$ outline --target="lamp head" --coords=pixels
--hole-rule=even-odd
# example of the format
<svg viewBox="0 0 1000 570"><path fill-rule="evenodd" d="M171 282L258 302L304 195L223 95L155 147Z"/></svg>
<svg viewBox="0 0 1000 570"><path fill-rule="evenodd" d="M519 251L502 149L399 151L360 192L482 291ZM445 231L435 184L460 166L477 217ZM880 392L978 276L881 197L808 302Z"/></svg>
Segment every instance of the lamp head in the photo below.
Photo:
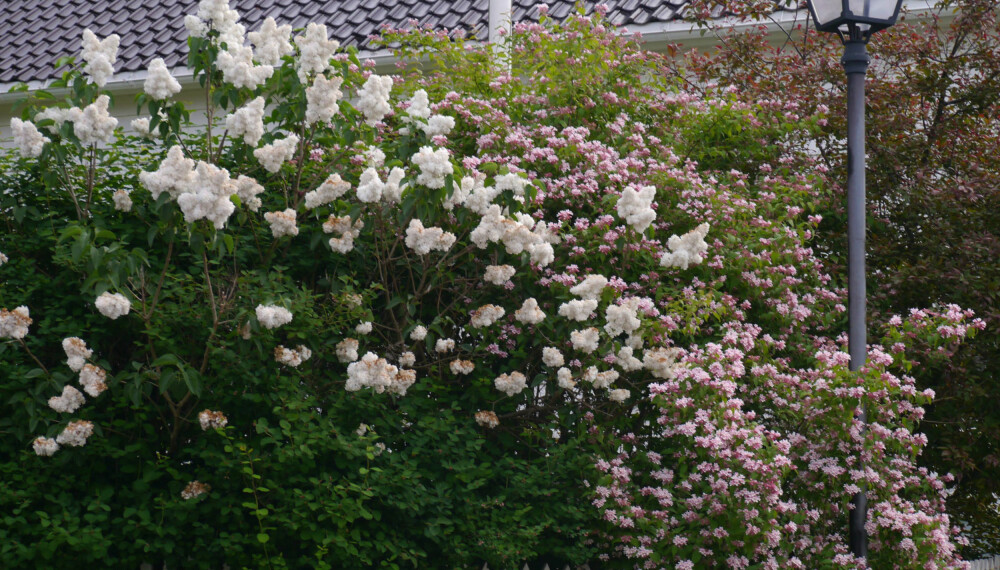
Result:
<svg viewBox="0 0 1000 570"><path fill-rule="evenodd" d="M903 0L807 0L807 4L818 31L838 33L844 41L862 41L867 43L873 33L889 27L895 23Z"/></svg>

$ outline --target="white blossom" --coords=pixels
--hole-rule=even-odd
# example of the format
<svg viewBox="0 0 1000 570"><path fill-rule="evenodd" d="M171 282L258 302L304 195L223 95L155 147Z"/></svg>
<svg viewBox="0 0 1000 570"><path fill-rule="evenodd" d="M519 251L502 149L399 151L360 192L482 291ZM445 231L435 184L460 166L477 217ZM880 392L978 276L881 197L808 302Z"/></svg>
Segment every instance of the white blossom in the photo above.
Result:
<svg viewBox="0 0 1000 570"><path fill-rule="evenodd" d="M504 285L516 273L516 269L514 267L505 264L500 266L494 265L488 265L484 276L484 280L495 285Z"/></svg>
<svg viewBox="0 0 1000 570"><path fill-rule="evenodd" d="M93 424L85 420L78 420L69 423L57 437L56 442L61 445L77 446L77 447L85 445L88 438L93 432Z"/></svg>
<svg viewBox="0 0 1000 570"><path fill-rule="evenodd" d="M85 29L82 36L82 46L81 57L87 63L84 67L84 73L90 75L96 85L103 88L110 77L113 73L120 42L120 38L117 34L113 34L100 41L90 29Z"/></svg>
<svg viewBox="0 0 1000 570"><path fill-rule="evenodd" d="M205 431L212 429L223 429L228 423L228 419L222 412L205 409L199 413L198 417L201 428Z"/></svg>
<svg viewBox="0 0 1000 570"><path fill-rule="evenodd" d="M524 301L522 305L514 314L515 319L525 324L536 325L544 320L546 315L539 307L536 299L529 298Z"/></svg>
<svg viewBox="0 0 1000 570"><path fill-rule="evenodd" d="M448 365L453 374L458 374L467 375L474 371L474 363L468 360L455 359Z"/></svg>
<svg viewBox="0 0 1000 570"><path fill-rule="evenodd" d="M629 334L638 329L641 323L637 317L637 312L632 306L624 305L609 305L606 310L606 324L604 328L608 335L612 337L618 336L624 332Z"/></svg>
<svg viewBox="0 0 1000 570"><path fill-rule="evenodd" d="M147 138L154 138L157 134L150 131L150 117L142 117L131 120L130 125L132 130L142 137Z"/></svg>
<svg viewBox="0 0 1000 570"><path fill-rule="evenodd" d="M42 152L44 144L50 142L50 139L42 135L37 129L33 123L22 120L18 118L12 118L10 124L14 142L17 146L22 157L27 158L37 158Z"/></svg>
<svg viewBox="0 0 1000 570"><path fill-rule="evenodd" d="M188 188L197 177L195 170L195 161L185 157L181 146L175 145L168 151L167 156L160 164L157 170L149 172L145 171L138 174L140 182L152 195L156 201L163 192L169 193L171 197L175 198Z"/></svg>
<svg viewBox="0 0 1000 570"><path fill-rule="evenodd" d="M72 371L78 372L83 368L85 361L92 356L93 351L87 347L85 341L77 337L68 337L62 340L62 346L67 357L67 364Z"/></svg>
<svg viewBox="0 0 1000 570"><path fill-rule="evenodd" d="M328 79L322 75L318 75L310 87L306 88L307 105L306 114L306 123L310 125L320 122L326 122L339 112L339 102L343 96L340 88L343 82L343 78L338 76Z"/></svg>
<svg viewBox="0 0 1000 570"><path fill-rule="evenodd" d="M643 359L643 366L655 377L665 379L673 379L676 375L677 364L676 359L680 354L680 350L676 348L667 348L661 347L645 351Z"/></svg>
<svg viewBox="0 0 1000 570"><path fill-rule="evenodd" d="M332 249L340 253L347 253L353 249L353 240L359 235L364 223L360 220L354 221L353 226L350 216L339 217L331 214L328 219L323 225L323 229L325 233L336 233L339 237L330 238L329 243Z"/></svg>
<svg viewBox="0 0 1000 570"><path fill-rule="evenodd" d="M177 203L188 223L193 223L199 220L204 219L211 221L216 229L222 229L230 216L235 210L235 205L229 198L238 192L237 185L231 179L227 170L203 161L198 161L194 176L189 179L189 183L176 197Z"/></svg>
<svg viewBox="0 0 1000 570"><path fill-rule="evenodd" d="M247 206L248 209L255 212L258 211L262 204L259 194L263 193L265 189L255 179L241 174L235 181L236 193L243 205Z"/></svg>
<svg viewBox="0 0 1000 570"><path fill-rule="evenodd" d="M410 351L406 351L401 354L399 358L399 365L406 367L412 367L416 361L416 357L414 353Z"/></svg>
<svg viewBox="0 0 1000 570"><path fill-rule="evenodd" d="M655 186L644 186L638 191L631 187L625 187L616 205L618 216L623 219L638 232L644 232L656 218L655 210L651 207L655 194Z"/></svg>
<svg viewBox="0 0 1000 570"><path fill-rule="evenodd" d="M480 307L471 312L470 317L470 326L478 328L486 327L491 325L504 316L505 310L499 306L491 304L487 304Z"/></svg>
<svg viewBox="0 0 1000 570"><path fill-rule="evenodd" d="M29 309L25 306L20 306L11 311L0 307L0 339L5 338L16 339L14 340L23 339L28 333L28 327L33 322L29 315Z"/></svg>
<svg viewBox="0 0 1000 570"><path fill-rule="evenodd" d="M110 101L108 95L100 95L94 102L83 109L79 117L74 123L74 132L83 145L87 145L110 142L119 120L110 115L108 110Z"/></svg>
<svg viewBox="0 0 1000 570"><path fill-rule="evenodd" d="M133 204L128 192L120 188L119 190L115 191L112 197L115 209L118 211L127 212L131 211Z"/></svg>
<svg viewBox="0 0 1000 570"><path fill-rule="evenodd" d="M494 380L495 387L500 391L505 393L510 397L524 390L527 386L527 380L524 374L515 371L508 374L502 374Z"/></svg>
<svg viewBox="0 0 1000 570"><path fill-rule="evenodd" d="M209 492L211 489L210 485L209 485L196 480L190 482L181 492L181 497L185 500L191 500Z"/></svg>
<svg viewBox="0 0 1000 570"><path fill-rule="evenodd" d="M514 196L523 196L525 188L529 182L516 173L509 173L507 174L496 175L494 183L498 193L507 190L511 190Z"/></svg>
<svg viewBox="0 0 1000 570"><path fill-rule="evenodd" d="M53 397L48 400L49 407L55 411L61 413L72 413L85 403L85 398L81 392L72 386L65 385L60 396Z"/></svg>
<svg viewBox="0 0 1000 570"><path fill-rule="evenodd" d="M345 387L347 391L356 391L364 387L370 388L377 393L382 393L390 389L397 380L399 369L374 353L368 352L360 360L350 364L347 369L348 377Z"/></svg>
<svg viewBox="0 0 1000 570"><path fill-rule="evenodd" d="M455 126L455 119L450 116L435 114L430 117L426 123L419 126L428 137L441 136L447 136Z"/></svg>
<svg viewBox="0 0 1000 570"><path fill-rule="evenodd" d="M443 148L435 150L429 146L424 146L411 158L412 162L418 166L421 171L416 180L417 184L421 184L433 189L444 188L446 176L453 173L453 168L448 150Z"/></svg>
<svg viewBox="0 0 1000 570"><path fill-rule="evenodd" d="M351 186L349 182L343 180L339 174L331 174L321 185L314 190L306 193L305 198L305 206L309 209L313 209L324 205L334 201L342 196L350 190Z"/></svg>
<svg viewBox="0 0 1000 570"><path fill-rule="evenodd" d="M422 325L417 325L410 333L410 339L414 341L421 341L425 339L429 331Z"/></svg>
<svg viewBox="0 0 1000 570"><path fill-rule="evenodd" d="M60 447L56 441L52 439L44 437L38 437L33 442L33 449L37 456L52 456Z"/></svg>
<svg viewBox="0 0 1000 570"><path fill-rule="evenodd" d="M300 55L297 62L299 79L304 85L308 80L308 73L323 74L330 66L330 61L339 46L339 42L328 39L328 32L325 24L309 23L303 36L296 36L295 43L299 49Z"/></svg>
<svg viewBox="0 0 1000 570"><path fill-rule="evenodd" d="M1 266L9 261L9 259L6 255L1 252L0 253L0 266Z"/></svg>
<svg viewBox="0 0 1000 570"><path fill-rule="evenodd" d="M420 255L427 255L431 250L446 251L455 243L456 239L455 235L436 227L425 228L419 219L413 218L410 222L406 231L405 245L413 250Z"/></svg>
<svg viewBox="0 0 1000 570"><path fill-rule="evenodd" d="M355 330L358 334L365 335L370 334L373 329L373 325L371 321L366 321L356 325Z"/></svg>
<svg viewBox="0 0 1000 570"><path fill-rule="evenodd" d="M366 168L362 173L359 179L357 190L357 196L359 201L367 203L371 203L378 202L381 198L385 185L381 180L377 171L375 168Z"/></svg>
<svg viewBox="0 0 1000 570"><path fill-rule="evenodd" d="M617 358L616 362L625 372L640 370L643 366L643 362L633 356L634 349L629 346L623 346L617 354Z"/></svg>
<svg viewBox="0 0 1000 570"><path fill-rule="evenodd" d="M58 133L64 123L68 121L74 123L78 121L82 118L83 112L80 108L74 107L65 109L57 107L48 107L35 115L34 119L36 123L51 119L54 124L47 127L50 133Z"/></svg>
<svg viewBox="0 0 1000 570"><path fill-rule="evenodd" d="M406 188L407 184L401 184L402 180L405 176L405 170L398 167L393 167L390 171L383 190L383 197L387 202L394 203L399 203L402 198L402 193Z"/></svg>
<svg viewBox="0 0 1000 570"><path fill-rule="evenodd" d="M308 347L301 345L294 349L289 349L281 345L274 349L275 360L280 363L294 368L311 358L312 352Z"/></svg>
<svg viewBox="0 0 1000 570"><path fill-rule="evenodd" d="M558 369L557 374L557 380L560 388L568 390L576 386L576 382L573 378L572 373L568 368L563 367Z"/></svg>
<svg viewBox="0 0 1000 570"><path fill-rule="evenodd" d="M446 353L454 350L455 346L455 341L452 339L438 339L435 344L435 351L439 353Z"/></svg>
<svg viewBox="0 0 1000 570"><path fill-rule="evenodd" d="M492 429L499 425L499 419L495 412L487 410L480 410L474 414L475 421L478 425Z"/></svg>
<svg viewBox="0 0 1000 570"><path fill-rule="evenodd" d="M366 81L357 95L356 109L365 115L366 123L373 126L384 118L391 110L389 99L391 89L393 85L393 79L389 76L380 76L372 74Z"/></svg>
<svg viewBox="0 0 1000 570"><path fill-rule="evenodd" d="M630 391L627 389L613 389L608 392L609 399L616 402L623 402L630 397Z"/></svg>
<svg viewBox="0 0 1000 570"><path fill-rule="evenodd" d="M238 44L227 44L227 49L219 51L216 61L217 66L222 72L224 81L238 88L255 89L273 75L273 67L269 65L254 65L252 48Z"/></svg>
<svg viewBox="0 0 1000 570"><path fill-rule="evenodd" d="M584 372L582 379L591 383L595 389L602 389L607 388L619 377L619 373L615 370L599 371L596 366L589 366Z"/></svg>
<svg viewBox="0 0 1000 570"><path fill-rule="evenodd" d="M277 26L276 22L273 17L267 17L258 31L248 33L247 37L254 46L255 58L261 64L273 66L281 66L281 57L294 54L294 49L289 40L292 29L292 25Z"/></svg>
<svg viewBox="0 0 1000 570"><path fill-rule="evenodd" d="M107 389L106 380L106 372L102 369L94 365L87 363L81 368L78 381L84 387L84 391L89 395L95 398Z"/></svg>
<svg viewBox="0 0 1000 570"><path fill-rule="evenodd" d="M660 259L660 265L666 267L678 267L685 270L691 265L696 265L701 263L708 249L708 245L704 240L710 228L709 223L702 223L696 228L680 237L673 235L668 240L669 253L664 253Z"/></svg>
<svg viewBox="0 0 1000 570"><path fill-rule="evenodd" d="M284 307L271 305L258 305L255 310L258 322L267 329L273 329L286 324L292 321L293 317L292 313Z"/></svg>
<svg viewBox="0 0 1000 570"><path fill-rule="evenodd" d="M431 113L429 105L429 100L427 92L423 89L418 89L413 95L408 102L409 104L406 110L410 118L415 118L426 119L430 117Z"/></svg>
<svg viewBox="0 0 1000 570"><path fill-rule="evenodd" d="M130 301L123 295L119 293L112 294L105 292L96 298L95 305L101 314L110 319L115 320L129 313L131 306Z"/></svg>
<svg viewBox="0 0 1000 570"><path fill-rule="evenodd" d="M279 238L285 236L297 236L299 232L296 222L296 213L294 209L289 208L281 211L268 212L264 214L265 221L269 224L274 238Z"/></svg>
<svg viewBox="0 0 1000 570"><path fill-rule="evenodd" d="M597 349L599 341L599 331L595 328L591 327L577 331L572 331L570 335L572 344L575 349L589 354L593 352Z"/></svg>
<svg viewBox="0 0 1000 570"><path fill-rule="evenodd" d="M186 30L188 31L189 37L200 38L205 36L208 31L208 25L196 15L190 14L185 16L184 23Z"/></svg>
<svg viewBox="0 0 1000 570"><path fill-rule="evenodd" d="M282 139L277 139L273 142L255 150L254 155L262 165L268 172L275 173L279 171L283 163L291 159L294 155L300 138L294 134L290 134Z"/></svg>
<svg viewBox="0 0 1000 570"><path fill-rule="evenodd" d="M359 341L353 338L346 338L336 345L335 352L340 362L345 363L355 362L359 357L358 353Z"/></svg>
<svg viewBox="0 0 1000 570"><path fill-rule="evenodd" d="M598 305L598 301L593 299L587 300L573 300L562 304L559 308L558 314L568 319L580 322L589 320L590 316L596 309Z"/></svg>
<svg viewBox="0 0 1000 570"><path fill-rule="evenodd" d="M256 97L234 112L226 116L226 128L231 136L236 137L242 136L244 141L248 146L256 147L265 132L263 120L265 105L264 97Z"/></svg>
<svg viewBox="0 0 1000 570"><path fill-rule="evenodd" d="M376 146L370 146L365 149L363 153L368 167L377 168L381 168L384 164L386 156L382 150Z"/></svg>
<svg viewBox="0 0 1000 570"><path fill-rule="evenodd" d="M161 58L155 58L150 64L147 72L147 76L144 83L144 92L155 100L164 100L169 98L181 91L181 86L177 80L172 76L166 66L165 61Z"/></svg>
<svg viewBox="0 0 1000 570"><path fill-rule="evenodd" d="M594 274L588 276L581 282L570 289L571 293L587 300L594 299L599 299L603 290L607 286L608 280L602 275Z"/></svg>
<svg viewBox="0 0 1000 570"><path fill-rule="evenodd" d="M542 360L545 365L554 368L563 366L565 362L563 354L557 348L551 347L544 347L542 351Z"/></svg>

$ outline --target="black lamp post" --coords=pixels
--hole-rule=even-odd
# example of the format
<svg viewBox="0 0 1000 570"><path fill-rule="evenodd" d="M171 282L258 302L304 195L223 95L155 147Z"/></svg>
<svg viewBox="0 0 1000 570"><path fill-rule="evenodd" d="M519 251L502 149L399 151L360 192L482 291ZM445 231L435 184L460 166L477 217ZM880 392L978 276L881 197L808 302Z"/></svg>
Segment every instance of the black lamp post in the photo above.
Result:
<svg viewBox="0 0 1000 570"><path fill-rule="evenodd" d="M848 258L849 336L850 371L857 371L867 360L865 266L865 76L869 61L866 46L872 34L895 24L902 0L808 0L808 6L818 31L837 33L846 47L841 61L847 75L848 169ZM855 556L867 558L868 537L865 528L867 513L866 485L861 481L861 489L852 499L853 509L850 514L849 536L850 550ZM866 413L862 405L859 418L863 424L867 420Z"/></svg>

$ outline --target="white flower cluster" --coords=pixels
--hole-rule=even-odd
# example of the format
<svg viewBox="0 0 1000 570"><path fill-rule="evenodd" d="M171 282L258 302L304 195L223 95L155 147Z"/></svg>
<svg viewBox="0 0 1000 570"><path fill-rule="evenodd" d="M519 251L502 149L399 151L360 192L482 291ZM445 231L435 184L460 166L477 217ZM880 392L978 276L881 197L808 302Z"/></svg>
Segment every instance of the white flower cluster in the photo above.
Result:
<svg viewBox="0 0 1000 570"><path fill-rule="evenodd" d="M440 228L435 227L425 228L419 219L412 218L406 231L405 245L413 250L420 255L425 255L434 250L445 252L452 247L456 240L456 236L450 232L446 232Z"/></svg>
<svg viewBox="0 0 1000 570"><path fill-rule="evenodd" d="M545 224L540 222L535 229L536 222L531 216L519 214L516 220L507 218L502 215L499 205L492 204L481 218L479 225L470 233L470 239L481 249L485 249L489 243L501 241L504 245L508 254L517 255L525 251L529 253L531 262L543 267L554 261L554 249L547 239Z"/></svg>
<svg viewBox="0 0 1000 570"><path fill-rule="evenodd" d="M542 361L547 366L555 368L562 367L565 363L563 354L557 348L551 347L544 347L542 350Z"/></svg>
<svg viewBox="0 0 1000 570"><path fill-rule="evenodd" d="M150 117L141 117L132 120L130 123L132 129L143 138L155 138L158 134L150 131Z"/></svg>
<svg viewBox="0 0 1000 570"><path fill-rule="evenodd" d="M195 162L185 157L180 146L173 146L156 171L140 173L139 178L142 185L150 191L155 201L164 192L168 192L177 202L184 215L187 222L192 223L202 219L208 219L218 229L223 228L230 215L235 211L235 206L229 197L240 192L240 186L231 179L227 170L202 161ZM252 179L245 179L240 183L245 191L254 189Z"/></svg>
<svg viewBox="0 0 1000 570"><path fill-rule="evenodd" d="M386 157L385 153L381 149L376 146L368 146L362 153L365 159L367 167L380 168L385 165L384 164Z"/></svg>
<svg viewBox="0 0 1000 570"><path fill-rule="evenodd" d="M571 293L580 297L586 300L595 300L600 298L601 294L608 283L607 278L599 274L593 274L588 276L578 284L570 289Z"/></svg>
<svg viewBox="0 0 1000 570"><path fill-rule="evenodd" d="M254 65L253 61L254 57L253 48L243 45L242 32L239 37L233 36L227 43L226 49L220 50L216 60L217 67L222 71L224 81L238 88L255 89L273 75L273 67L269 65Z"/></svg>
<svg viewBox="0 0 1000 570"><path fill-rule="evenodd" d="M297 236L299 232L296 222L296 213L294 209L289 208L281 211L268 212L264 214L265 221L269 224L274 238L279 238L285 236Z"/></svg>
<svg viewBox="0 0 1000 570"><path fill-rule="evenodd" d="M61 413L72 413L85 403L85 398L81 392L75 388L69 385L65 385L61 395L53 397L48 400L48 406L55 411Z"/></svg>
<svg viewBox="0 0 1000 570"><path fill-rule="evenodd" d="M573 378L572 373L568 368L562 367L557 370L557 381L560 388L567 390L574 388L576 386L576 382Z"/></svg>
<svg viewBox="0 0 1000 570"><path fill-rule="evenodd" d="M44 437L38 437L33 442L33 449L37 456L52 456L60 447L56 441L52 439Z"/></svg>
<svg viewBox="0 0 1000 570"><path fill-rule="evenodd" d="M673 235L668 240L669 253L664 253L660 259L660 265L666 267L678 267L685 270L691 265L696 265L701 263L708 249L708 245L704 240L710 228L709 223L702 223L696 228L680 237Z"/></svg>
<svg viewBox="0 0 1000 570"><path fill-rule="evenodd" d="M112 199L114 204L115 210L125 212L131 211L133 203L128 192L122 188L114 192Z"/></svg>
<svg viewBox="0 0 1000 570"><path fill-rule="evenodd" d="M589 354L593 352L597 349L599 342L599 330L593 327L577 331L572 331L570 335L572 344L575 349Z"/></svg>
<svg viewBox="0 0 1000 570"><path fill-rule="evenodd" d="M480 328L490 326L505 315L505 310L501 307L496 305L488 304L480 307L471 312L470 317L470 323L472 327Z"/></svg>
<svg viewBox="0 0 1000 570"><path fill-rule="evenodd" d="M27 158L37 158L42 152L44 144L50 142L50 139L41 134L37 129L33 123L24 121L18 118L12 118L10 124L14 141L17 146L22 157Z"/></svg>
<svg viewBox="0 0 1000 570"><path fill-rule="evenodd" d="M678 365L676 359L680 354L680 350L676 348L669 348L661 347L645 351L643 359L643 366L655 377L665 379L671 379L675 378Z"/></svg>
<svg viewBox="0 0 1000 570"><path fill-rule="evenodd" d="M371 321L366 321L356 325L355 330L358 334L362 335L366 335L371 333L373 329L373 325Z"/></svg>
<svg viewBox="0 0 1000 570"><path fill-rule="evenodd" d="M616 355L617 357L616 363L625 371L633 371L640 370L643 366L643 362L633 356L634 350L631 346L623 346Z"/></svg>
<svg viewBox="0 0 1000 570"><path fill-rule="evenodd" d="M627 389L614 389L608 391L608 396L611 401L619 402L623 402L627 400L630 396L630 391Z"/></svg>
<svg viewBox="0 0 1000 570"><path fill-rule="evenodd" d="M185 500L190 500L207 493L211 490L210 485L194 480L189 483L181 492L181 497Z"/></svg>
<svg viewBox="0 0 1000 570"><path fill-rule="evenodd" d="M255 179L241 174L235 181L238 196L242 204L252 211L257 212L262 204L259 194L263 193L265 189Z"/></svg>
<svg viewBox="0 0 1000 570"><path fill-rule="evenodd" d="M100 95L95 102L87 106L79 114L73 113L74 132L83 145L88 145L109 142L114 134L114 130L118 123L117 119L111 116L108 109L110 101L108 95Z"/></svg>
<svg viewBox="0 0 1000 570"><path fill-rule="evenodd" d="M421 341L425 339L429 331L423 325L417 325L410 333L410 339L414 341Z"/></svg>
<svg viewBox="0 0 1000 570"><path fill-rule="evenodd" d="M449 368L453 374L458 374L467 375L474 371L475 367L474 363L468 360L456 359L449 364Z"/></svg>
<svg viewBox="0 0 1000 570"><path fill-rule="evenodd" d="M402 370L388 363L384 358L380 358L373 353L367 352L359 361L351 363L347 368L348 378L344 389L355 392L363 387L369 387L377 393L382 393L386 391L400 395L404 395L408 389L416 380L415 372L411 370Z"/></svg>
<svg viewBox="0 0 1000 570"><path fill-rule="evenodd" d="M281 345L274 349L275 360L280 363L292 367L297 367L304 362L311 358L312 352L308 347L301 345L294 349L289 349Z"/></svg>
<svg viewBox="0 0 1000 570"><path fill-rule="evenodd" d="M393 79L389 76L379 76L372 73L358 92L356 109L365 115L366 123L373 126L383 119L391 110L389 99L391 89L393 85Z"/></svg>
<svg viewBox="0 0 1000 570"><path fill-rule="evenodd" d="M228 423L228 419L222 412L206 409L201 411L198 416L200 425L203 430L216 429L223 429Z"/></svg>
<svg viewBox="0 0 1000 570"><path fill-rule="evenodd" d="M604 328L611 338L624 333L630 334L637 329L638 329L641 323L638 318L637 310L633 303L626 302L619 305L609 305L606 310L606 324Z"/></svg>
<svg viewBox="0 0 1000 570"><path fill-rule="evenodd" d="M140 172L139 177L140 182L151 194L156 201L163 192L168 192L171 197L175 199L191 185L195 177L195 161L186 158L180 146L176 145L169 149L166 157L155 171L148 171Z"/></svg>
<svg viewBox="0 0 1000 570"><path fill-rule="evenodd" d="M656 212L651 207L655 194L655 186L645 186L636 191L632 186L624 189L616 205L618 216L623 219L638 232L644 232L656 218Z"/></svg>
<svg viewBox="0 0 1000 570"><path fill-rule="evenodd" d="M507 190L511 190L514 196L519 197L524 195L524 190L528 183L526 179L515 173L509 173L495 176L495 186L498 193Z"/></svg>
<svg viewBox="0 0 1000 570"><path fill-rule="evenodd" d="M226 116L226 129L234 138L242 136L244 141L248 146L256 147L265 132L263 121L265 102L264 97L256 97L232 113Z"/></svg>
<svg viewBox="0 0 1000 570"><path fill-rule="evenodd" d="M284 162L289 161L294 155L297 146L299 142L299 137L294 134L290 134L282 139L277 139L273 142L255 150L254 155L265 169L269 172L274 173L278 172Z"/></svg>
<svg viewBox="0 0 1000 570"><path fill-rule="evenodd" d="M510 397L524 390L527 386L527 379L525 375L519 372L515 371L508 374L502 374L494 380L495 387L500 391L505 393Z"/></svg>
<svg viewBox="0 0 1000 570"><path fill-rule="evenodd" d="M416 361L416 357L414 353L410 351L407 351L402 353L398 359L400 366L408 367L412 367Z"/></svg>
<svg viewBox="0 0 1000 570"><path fill-rule="evenodd" d="M423 89L419 89L413 94L408 102L407 113L410 119L416 118L421 119L428 119L431 114L431 110L429 106L429 100L428 93Z"/></svg>
<svg viewBox="0 0 1000 570"><path fill-rule="evenodd" d="M401 184L406 171L398 167L393 167L390 171L383 190L383 198L390 203L399 203L402 198L402 193L406 188L407 184Z"/></svg>
<svg viewBox="0 0 1000 570"><path fill-rule="evenodd" d="M93 424L85 420L78 420L69 423L57 437L56 442L61 445L66 445L79 447L85 445L88 438L93 432Z"/></svg>
<svg viewBox="0 0 1000 570"><path fill-rule="evenodd" d="M67 364L70 369L75 372L79 372L83 367L88 359L92 356L93 351L87 347L85 341L77 337L69 337L62 340L62 346L67 357Z"/></svg>
<svg viewBox="0 0 1000 570"><path fill-rule="evenodd" d="M106 372L102 369L94 365L88 363L83 365L79 375L79 383L84 387L84 391L89 395L96 398L107 389L106 381Z"/></svg>
<svg viewBox="0 0 1000 570"><path fill-rule="evenodd" d="M0 253L0 266L1 266L9 261L9 259L6 255L1 252Z"/></svg>
<svg viewBox="0 0 1000 570"><path fill-rule="evenodd" d="M604 389L609 387L619 377L619 373L615 370L599 371L596 366L589 366L584 372L582 379L591 383L595 389Z"/></svg>
<svg viewBox="0 0 1000 570"><path fill-rule="evenodd" d="M255 309L256 316L259 323L267 329L274 329L284 325L292 321L293 315L289 310L281 306L267 305L259 304Z"/></svg>
<svg viewBox="0 0 1000 570"><path fill-rule="evenodd" d="M546 315L539 307L536 299L532 298L528 298L523 303L521 307L514 314L515 319L525 324L536 325L544 320Z"/></svg>
<svg viewBox="0 0 1000 570"><path fill-rule="evenodd" d="M339 102L343 95L340 89L344 79L338 76L328 79L322 75L318 75L310 87L306 88L307 107L306 112L306 123L310 125L320 122L326 122L339 112Z"/></svg>
<svg viewBox="0 0 1000 570"><path fill-rule="evenodd" d="M113 72L121 39L117 34L113 34L100 41L90 29L85 29L82 36L82 46L81 57L85 61L84 72L91 76L97 86L103 88Z"/></svg>
<svg viewBox="0 0 1000 570"><path fill-rule="evenodd" d="M289 40L292 29L291 25L278 26L273 17L267 17L258 31L248 33L247 37L255 48L255 57L258 62L264 65L275 66L281 66L281 57L294 54L294 49Z"/></svg>
<svg viewBox="0 0 1000 570"><path fill-rule="evenodd" d="M349 182L343 180L339 174L331 174L321 185L314 190L306 193L305 198L305 206L309 209L313 209L322 206L340 198L350 190L351 186Z"/></svg>
<svg viewBox="0 0 1000 570"><path fill-rule="evenodd" d="M516 269L509 265L488 265L484 276L484 280L495 285L503 285L515 275Z"/></svg>
<svg viewBox="0 0 1000 570"><path fill-rule="evenodd" d="M422 184L432 189L444 188L446 176L453 173L453 167L451 163L449 151L443 148L435 150L430 146L423 146L411 159L413 163L420 167L421 171L416 180L417 184Z"/></svg>
<svg viewBox="0 0 1000 570"><path fill-rule="evenodd" d="M83 114L83 110L78 107L66 108L52 107L48 107L35 115L34 119L37 124L48 119L52 120L54 124L47 127L48 131L54 134L58 133L64 123L68 121L74 123L80 120Z"/></svg>
<svg viewBox="0 0 1000 570"><path fill-rule="evenodd" d="M421 124L420 127L427 136L432 138L436 136L447 136L455 126L455 119L451 116L436 114L431 116L425 124Z"/></svg>
<svg viewBox="0 0 1000 570"><path fill-rule="evenodd" d="M341 253L347 253L354 249L354 239L357 238L364 226L362 221L358 220L352 224L350 216L339 217L331 214L329 218L323 225L323 231L326 233L334 233L340 237L334 237L329 240L329 244L332 250Z"/></svg>
<svg viewBox="0 0 1000 570"><path fill-rule="evenodd" d="M366 203L371 203L378 202L382 197L383 192L386 185L382 182L376 169L368 167L360 174L357 190L357 197L359 201Z"/></svg>
<svg viewBox="0 0 1000 570"><path fill-rule="evenodd" d="M499 425L499 419L495 412L487 410L481 410L476 412L474 416L475 420L478 425L492 429Z"/></svg>
<svg viewBox="0 0 1000 570"><path fill-rule="evenodd" d="M162 58L155 58L150 64L147 73L147 77L144 83L144 92L155 100L164 100L169 98L181 91L181 86L177 80L171 75Z"/></svg>
<svg viewBox="0 0 1000 570"><path fill-rule="evenodd" d="M299 80L304 84L308 82L309 73L322 74L330 67L330 61L339 46L339 42L328 39L328 32L325 24L309 23L303 36L296 36L295 43L299 49L300 55L297 62Z"/></svg>
<svg viewBox="0 0 1000 570"><path fill-rule="evenodd" d="M0 339L5 338L16 339L14 340L23 339L28 333L28 327L33 322L29 315L29 309L25 306L20 306L11 311L0 308Z"/></svg>
<svg viewBox="0 0 1000 570"><path fill-rule="evenodd" d="M407 112L408 116L404 118L404 122L414 124L419 128L429 137L448 135L455 125L455 121L453 117L437 114L432 115L427 92L422 89L416 91L408 102Z"/></svg>
<svg viewBox="0 0 1000 570"><path fill-rule="evenodd" d="M119 293L112 294L105 292L96 298L95 305L99 312L106 317L115 320L129 313L131 306L130 302L126 297Z"/></svg>
<svg viewBox="0 0 1000 570"><path fill-rule="evenodd" d="M440 339L436 340L435 345L435 351L442 354L447 353L453 351L456 345L455 340L448 338L450 339Z"/></svg>
<svg viewBox="0 0 1000 570"><path fill-rule="evenodd" d="M586 321L590 319L590 315L595 311L598 305L598 301L593 299L585 300L573 300L562 304L559 308L558 314L568 319L580 322Z"/></svg>
<svg viewBox="0 0 1000 570"><path fill-rule="evenodd" d="M339 361L343 363L350 363L358 360L359 356L358 351L359 345L359 341L353 338L346 338L336 345L335 350Z"/></svg>

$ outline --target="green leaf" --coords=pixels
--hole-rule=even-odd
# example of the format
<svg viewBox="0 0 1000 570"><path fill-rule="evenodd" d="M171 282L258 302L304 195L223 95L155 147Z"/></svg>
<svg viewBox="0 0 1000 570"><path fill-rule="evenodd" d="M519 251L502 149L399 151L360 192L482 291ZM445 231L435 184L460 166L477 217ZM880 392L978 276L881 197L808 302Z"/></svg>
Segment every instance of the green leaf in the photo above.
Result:
<svg viewBox="0 0 1000 570"><path fill-rule="evenodd" d="M268 542L269 540L269 535L265 533L258 533L257 536L258 541L263 544Z"/></svg>

